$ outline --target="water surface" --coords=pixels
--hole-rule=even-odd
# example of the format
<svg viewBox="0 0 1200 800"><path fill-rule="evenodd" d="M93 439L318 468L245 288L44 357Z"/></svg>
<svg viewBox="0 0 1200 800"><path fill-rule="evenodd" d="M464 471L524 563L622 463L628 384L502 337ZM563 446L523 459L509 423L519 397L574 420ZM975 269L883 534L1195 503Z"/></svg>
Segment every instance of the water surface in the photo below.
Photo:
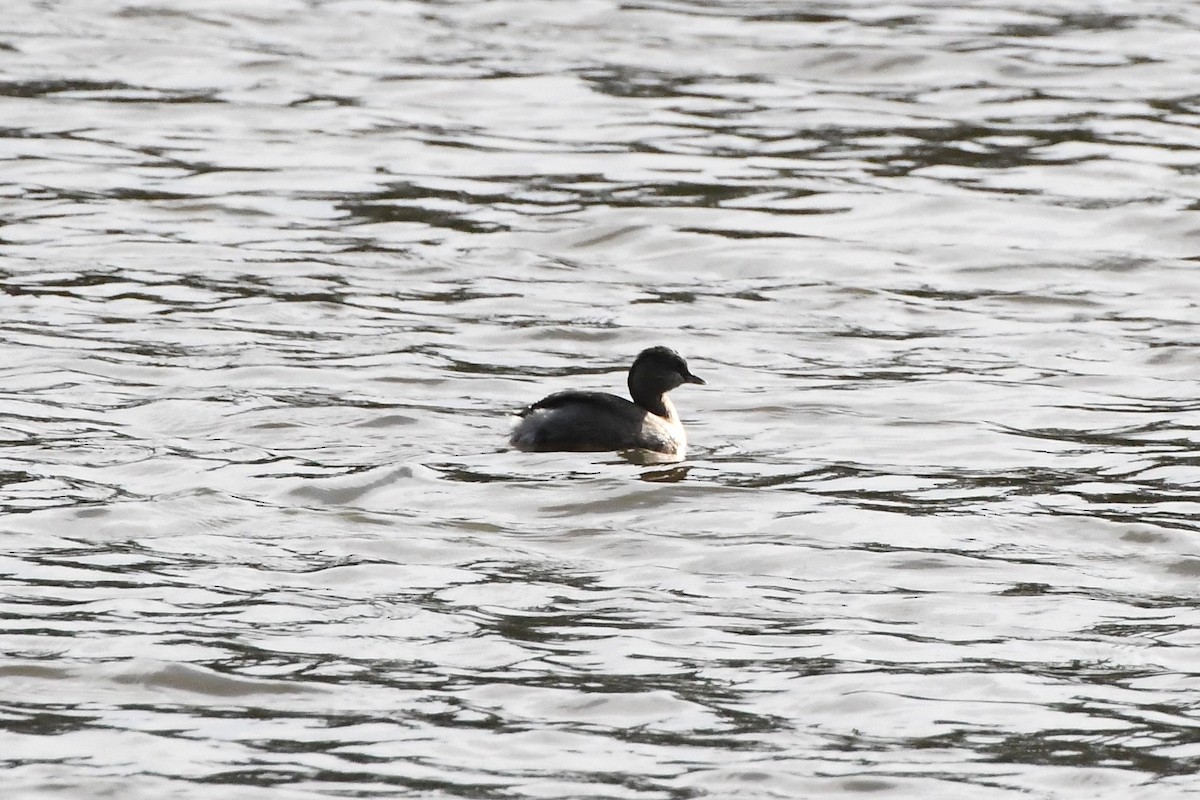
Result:
<svg viewBox="0 0 1200 800"><path fill-rule="evenodd" d="M6 797L257 798L381 797L552 798L1175 798L1200 794L1200 544L1200 217L1200 12L1190 3L1078 5L670 2L296 2L151 4L73 1L16 4L0 23L0 755ZM692 450L682 465L640 466L614 454L520 454L505 447L511 410L570 386L620 391L633 354L658 342L678 348L709 385L677 391Z"/></svg>

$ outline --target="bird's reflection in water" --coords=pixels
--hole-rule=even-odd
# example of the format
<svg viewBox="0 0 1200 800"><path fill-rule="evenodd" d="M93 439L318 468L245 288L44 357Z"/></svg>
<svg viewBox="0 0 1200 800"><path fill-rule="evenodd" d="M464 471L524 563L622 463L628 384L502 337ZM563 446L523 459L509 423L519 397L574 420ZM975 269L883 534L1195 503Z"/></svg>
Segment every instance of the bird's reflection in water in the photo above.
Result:
<svg viewBox="0 0 1200 800"><path fill-rule="evenodd" d="M641 481L653 482L672 483L684 481L692 467L688 466L677 466L667 469L647 470L640 475Z"/></svg>
<svg viewBox="0 0 1200 800"><path fill-rule="evenodd" d="M684 481L692 467L678 465L679 455L661 453L642 449L632 449L619 452L620 457L626 461L641 467L662 465L662 468L643 471L639 477L642 481L670 483Z"/></svg>

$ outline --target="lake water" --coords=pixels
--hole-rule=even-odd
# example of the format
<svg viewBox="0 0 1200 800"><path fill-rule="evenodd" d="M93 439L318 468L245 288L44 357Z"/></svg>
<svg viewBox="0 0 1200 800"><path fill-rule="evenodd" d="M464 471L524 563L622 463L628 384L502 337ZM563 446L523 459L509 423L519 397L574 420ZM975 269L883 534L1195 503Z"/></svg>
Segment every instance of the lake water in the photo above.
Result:
<svg viewBox="0 0 1200 800"><path fill-rule="evenodd" d="M1200 134L1200 5L1187 2L751 2L498 0L494 2L15 0L0 21L0 777L4 798L621 798L1171 798L1200 796ZM631 357L650 344L673 345L708 384L676 391L692 450L680 465L639 465L614 454L521 454L506 448L510 412L567 386L622 391Z"/></svg>

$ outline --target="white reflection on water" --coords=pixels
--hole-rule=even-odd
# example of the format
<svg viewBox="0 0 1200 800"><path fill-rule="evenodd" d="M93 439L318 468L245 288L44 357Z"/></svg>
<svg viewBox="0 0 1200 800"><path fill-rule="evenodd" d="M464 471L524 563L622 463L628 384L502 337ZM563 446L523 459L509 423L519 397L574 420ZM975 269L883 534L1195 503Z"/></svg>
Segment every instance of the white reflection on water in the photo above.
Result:
<svg viewBox="0 0 1200 800"><path fill-rule="evenodd" d="M321 3L156 7L72 2L13 9L1 33L0 148L7 183L0 190L0 499L4 512L0 752L14 797L121 796L818 797L873 791L895 796L1183 797L1197 768L1198 370L1196 180L1195 10L1111 4L1103 12L1051 7L636 3ZM693 456L675 469L631 464L615 455L519 454L506 450L507 413L552 388L619 385L632 354L659 341L683 351L710 389L679 397Z"/></svg>

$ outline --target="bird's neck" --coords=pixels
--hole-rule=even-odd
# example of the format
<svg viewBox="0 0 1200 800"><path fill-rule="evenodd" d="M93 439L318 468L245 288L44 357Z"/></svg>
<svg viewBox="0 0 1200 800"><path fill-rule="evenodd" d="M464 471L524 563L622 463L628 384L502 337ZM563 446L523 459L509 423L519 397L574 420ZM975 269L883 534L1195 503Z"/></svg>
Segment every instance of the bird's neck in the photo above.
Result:
<svg viewBox="0 0 1200 800"><path fill-rule="evenodd" d="M678 417L674 405L666 394L661 394L634 398L636 403L651 413L672 422L677 421Z"/></svg>

